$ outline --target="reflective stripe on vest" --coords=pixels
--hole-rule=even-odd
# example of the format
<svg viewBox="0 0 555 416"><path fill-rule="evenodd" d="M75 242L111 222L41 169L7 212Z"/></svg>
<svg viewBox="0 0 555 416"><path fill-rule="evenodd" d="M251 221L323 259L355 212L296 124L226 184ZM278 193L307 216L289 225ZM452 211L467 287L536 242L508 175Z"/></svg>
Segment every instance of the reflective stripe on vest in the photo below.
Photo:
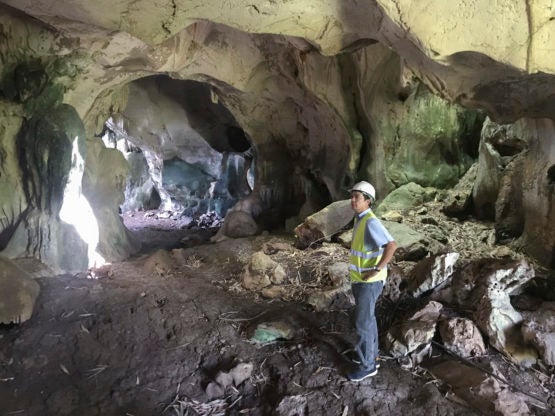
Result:
<svg viewBox="0 0 555 416"><path fill-rule="evenodd" d="M368 271L379 263L384 251L383 247L373 251L365 251L364 239L367 221L377 217L370 211L357 221L354 227L350 253L350 263L349 267L350 277L352 282L362 282L369 283L386 280L387 275L387 271L385 268L376 274L377 275L368 280L362 280L362 272Z"/></svg>

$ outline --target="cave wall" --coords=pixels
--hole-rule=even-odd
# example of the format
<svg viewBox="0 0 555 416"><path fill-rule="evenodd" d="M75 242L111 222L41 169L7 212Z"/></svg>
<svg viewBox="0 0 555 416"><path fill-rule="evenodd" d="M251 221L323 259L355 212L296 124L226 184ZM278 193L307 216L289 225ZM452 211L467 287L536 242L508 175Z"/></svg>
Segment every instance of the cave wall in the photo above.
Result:
<svg viewBox="0 0 555 416"><path fill-rule="evenodd" d="M24 124L43 109L55 108L63 103L74 109L83 121L89 148L86 154L83 191L101 219L99 234L105 257L117 259L133 251L116 212L123 194L124 160L101 150L93 139L110 115L122 112L129 101L128 83L155 74L165 74L177 80L193 80L210 85L215 95L254 143L257 151L256 183L252 195L235 206L258 219L266 227L277 226L284 218L297 219L331 201L344 198L349 185L361 177L375 182L379 196L410 179L437 186L449 186L466 169L473 154L471 134L479 118L443 100L485 110L495 122L510 123L519 119L537 133L539 148L552 140L549 128L536 129L531 118L552 117L554 87L552 52L552 6L545 1L526 6L503 0L490 7L488 1L460 2L454 6L435 0L423 5L415 1L337 2L237 2L232 5L212 2L134 2L132 6L122 0L108 4L80 1L2 0L0 18L2 36L0 40L2 100L21 114L11 118L1 140L8 143L18 122ZM550 228L548 213L526 221L524 227ZM550 201L545 190L537 196L526 194L533 205L543 207ZM117 166L111 179L96 177L106 171L104 158ZM550 166L551 151L545 148L539 156ZM14 234L9 225L0 231L3 240ZM409 80L416 77L438 98ZM18 206L16 195L2 204L8 207ZM537 209L522 203L523 217ZM544 239L543 253L552 249L551 239ZM15 212L25 210L29 197ZM21 221L19 213L8 224ZM437 162L441 175L433 174Z"/></svg>

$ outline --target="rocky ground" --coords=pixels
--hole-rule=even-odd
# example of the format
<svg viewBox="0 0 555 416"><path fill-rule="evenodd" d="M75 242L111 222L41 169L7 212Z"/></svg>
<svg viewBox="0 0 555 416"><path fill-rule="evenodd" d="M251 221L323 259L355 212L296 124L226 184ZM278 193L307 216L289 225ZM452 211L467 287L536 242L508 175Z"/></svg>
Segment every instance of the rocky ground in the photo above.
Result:
<svg viewBox="0 0 555 416"><path fill-rule="evenodd" d="M346 258L342 246L330 243L303 251L294 249L292 237L269 235L212 243L208 240L215 230L189 227L188 223L139 213L124 218L127 227L144 248L140 257L77 275L49 276L36 267L33 271L42 288L32 319L19 326L0 327L0 415L269 415L458 415L495 414L495 404L465 394L457 384L465 378L489 376L478 368L497 367L499 375L491 380L492 389L506 395L524 397L531 415L553 415L548 399L555 391L553 376L547 368L520 369L492 349L486 356L463 363L438 348L420 365L412 368L383 355L378 376L359 383L348 382L344 376L351 366L343 353L353 340L348 307L341 305L317 313L307 302L307 292L327 284L323 266ZM251 256L269 245L289 248L272 255L286 270L287 278L280 296L269 299L241 287L241 275ZM450 235L469 235L477 254L492 253L488 224L463 225L458 220L448 224ZM288 329L288 339L255 341L259 324L278 321ZM381 303L378 309L380 322L387 322L394 313L395 305ZM449 385L436 377L438 367L451 376ZM33 264L20 263L29 270Z"/></svg>

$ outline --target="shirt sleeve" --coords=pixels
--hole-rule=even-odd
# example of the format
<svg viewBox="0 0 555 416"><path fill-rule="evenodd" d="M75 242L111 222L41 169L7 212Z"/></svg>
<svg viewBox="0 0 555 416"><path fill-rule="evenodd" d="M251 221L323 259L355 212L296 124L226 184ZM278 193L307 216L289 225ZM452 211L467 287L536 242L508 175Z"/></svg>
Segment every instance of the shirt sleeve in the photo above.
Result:
<svg viewBox="0 0 555 416"><path fill-rule="evenodd" d="M390 242L395 241L391 235L383 225L377 218L372 218L367 221L366 225L365 240L365 244L369 250L376 250Z"/></svg>

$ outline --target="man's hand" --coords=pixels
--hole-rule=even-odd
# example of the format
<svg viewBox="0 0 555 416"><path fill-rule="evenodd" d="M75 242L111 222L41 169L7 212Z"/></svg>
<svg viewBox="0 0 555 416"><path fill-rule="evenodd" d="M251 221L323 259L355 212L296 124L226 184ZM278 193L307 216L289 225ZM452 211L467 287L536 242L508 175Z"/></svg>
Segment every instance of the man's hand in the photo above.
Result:
<svg viewBox="0 0 555 416"><path fill-rule="evenodd" d="M371 271L367 271L362 274L362 280L366 281L377 275L380 272L376 270L369 270Z"/></svg>

